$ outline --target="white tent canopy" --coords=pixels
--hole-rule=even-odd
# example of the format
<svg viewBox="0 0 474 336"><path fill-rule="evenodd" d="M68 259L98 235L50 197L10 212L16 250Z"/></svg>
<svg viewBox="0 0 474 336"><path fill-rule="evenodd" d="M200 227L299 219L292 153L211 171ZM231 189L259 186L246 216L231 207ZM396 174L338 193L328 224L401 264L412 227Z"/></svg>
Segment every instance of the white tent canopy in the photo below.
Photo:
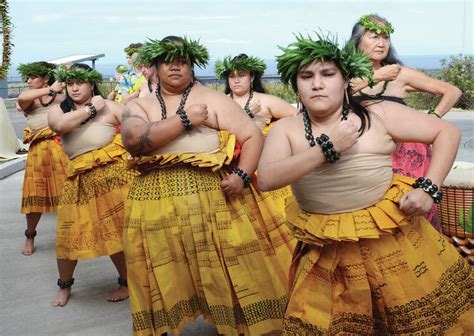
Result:
<svg viewBox="0 0 474 336"><path fill-rule="evenodd" d="M90 54L92 55L85 54L82 54L78 55L73 55L56 59L51 60L47 61L54 64L71 64L89 61L92 61L92 68L95 68L95 62L97 59L105 56L105 54Z"/></svg>

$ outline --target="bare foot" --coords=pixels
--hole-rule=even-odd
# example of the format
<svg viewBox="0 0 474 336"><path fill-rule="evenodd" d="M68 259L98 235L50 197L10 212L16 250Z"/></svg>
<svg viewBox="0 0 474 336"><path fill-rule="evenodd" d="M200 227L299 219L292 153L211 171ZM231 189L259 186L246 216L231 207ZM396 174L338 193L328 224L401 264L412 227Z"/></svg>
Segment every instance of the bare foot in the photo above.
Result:
<svg viewBox="0 0 474 336"><path fill-rule="evenodd" d="M33 254L34 250L34 239L26 239L25 242L24 246L21 253L26 256L30 256Z"/></svg>
<svg viewBox="0 0 474 336"><path fill-rule="evenodd" d="M71 288L68 288L64 289L59 289L59 291L57 295L55 296L51 302L51 305L55 307L62 307L66 305L71 294Z"/></svg>
<svg viewBox="0 0 474 336"><path fill-rule="evenodd" d="M128 287L124 286L120 286L118 289L110 294L107 299L110 302L115 302L122 301L128 298Z"/></svg>

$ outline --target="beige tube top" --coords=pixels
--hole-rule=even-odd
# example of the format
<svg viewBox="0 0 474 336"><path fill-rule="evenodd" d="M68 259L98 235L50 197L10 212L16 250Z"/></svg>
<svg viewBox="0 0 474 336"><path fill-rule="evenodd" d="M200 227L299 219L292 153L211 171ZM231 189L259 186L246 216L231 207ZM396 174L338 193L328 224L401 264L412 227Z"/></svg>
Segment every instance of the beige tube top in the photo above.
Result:
<svg viewBox="0 0 474 336"><path fill-rule="evenodd" d="M390 155L378 154L353 154L355 155L342 156L340 161L333 164L327 163L317 169L291 185L295 198L302 209L308 212L329 214L334 213L349 212L365 208L374 204L381 199L389 187L393 177Z"/></svg>
<svg viewBox="0 0 474 336"><path fill-rule="evenodd" d="M164 146L159 148L147 155L151 156L165 154L192 153L202 153L211 154L217 152L220 148L220 141L218 131L204 126L200 126L196 127L193 127L190 131L182 133L171 142Z"/></svg>
<svg viewBox="0 0 474 336"><path fill-rule="evenodd" d="M69 159L72 159L77 156L86 152L106 146L113 141L116 130L114 125L110 124L91 120L87 124L81 125L75 129L61 136L62 144L64 152L68 155Z"/></svg>
<svg viewBox="0 0 474 336"><path fill-rule="evenodd" d="M46 128L48 128L48 112L50 107L40 107L35 109L34 109L29 112L26 117L27 119L27 125L33 133L37 131L42 130Z"/></svg>
<svg viewBox="0 0 474 336"><path fill-rule="evenodd" d="M271 120L271 118L266 117L262 115L256 114L255 114L253 119L255 122L258 128L262 131L270 124Z"/></svg>

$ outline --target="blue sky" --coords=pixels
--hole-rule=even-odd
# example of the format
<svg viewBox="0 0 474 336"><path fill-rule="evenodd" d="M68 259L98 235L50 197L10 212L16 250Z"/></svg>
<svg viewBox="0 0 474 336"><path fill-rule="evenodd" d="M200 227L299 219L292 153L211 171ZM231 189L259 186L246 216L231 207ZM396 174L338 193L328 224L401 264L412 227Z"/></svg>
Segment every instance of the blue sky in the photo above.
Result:
<svg viewBox="0 0 474 336"><path fill-rule="evenodd" d="M10 14L15 27L13 33L15 46L12 57L13 64L52 59L75 54L86 54L103 53L107 56L99 62L112 63L124 63L123 49L131 42L138 42L149 38L161 38L167 35L186 35L192 38L199 38L208 48L212 59L243 52L268 59L280 54L277 45L286 45L294 40L293 32L311 32L319 28L336 32L342 41L348 40L353 25L362 14L377 13L392 22L396 32L392 35L392 42L400 55L422 55L473 53L473 0L431 1L418 0L414 1L341 1L291 1L265 0L203 1L122 1L118 0L42 1L10 0Z"/></svg>

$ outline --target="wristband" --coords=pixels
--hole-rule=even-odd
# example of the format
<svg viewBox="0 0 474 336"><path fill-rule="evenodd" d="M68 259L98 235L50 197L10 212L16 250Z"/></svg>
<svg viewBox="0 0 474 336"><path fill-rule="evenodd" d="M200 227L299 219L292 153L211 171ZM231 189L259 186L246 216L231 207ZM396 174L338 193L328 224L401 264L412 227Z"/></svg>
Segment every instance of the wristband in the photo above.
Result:
<svg viewBox="0 0 474 336"><path fill-rule="evenodd" d="M420 177L411 185L415 188L420 188L422 189L432 197L435 203L440 203L441 200L443 195L436 184L432 183L432 181L431 180L424 177Z"/></svg>
<svg viewBox="0 0 474 336"><path fill-rule="evenodd" d="M192 129L192 125L184 109L181 108L180 107L176 113L179 117L186 131L188 131Z"/></svg>
<svg viewBox="0 0 474 336"><path fill-rule="evenodd" d="M234 168L233 169L233 173L237 174L242 180L244 185L244 187L248 187L250 184L250 178L246 172L241 169L237 167L236 167Z"/></svg>
<svg viewBox="0 0 474 336"><path fill-rule="evenodd" d="M90 114L87 119L86 119L80 124L85 124L92 119L96 117L97 113L96 107L91 103L86 103L85 106L90 112Z"/></svg>
<svg viewBox="0 0 474 336"><path fill-rule="evenodd" d="M340 159L340 154L334 149L333 145L328 136L323 133L318 137L316 138L316 142L321 148L325 157L327 162L332 163L334 163Z"/></svg>

